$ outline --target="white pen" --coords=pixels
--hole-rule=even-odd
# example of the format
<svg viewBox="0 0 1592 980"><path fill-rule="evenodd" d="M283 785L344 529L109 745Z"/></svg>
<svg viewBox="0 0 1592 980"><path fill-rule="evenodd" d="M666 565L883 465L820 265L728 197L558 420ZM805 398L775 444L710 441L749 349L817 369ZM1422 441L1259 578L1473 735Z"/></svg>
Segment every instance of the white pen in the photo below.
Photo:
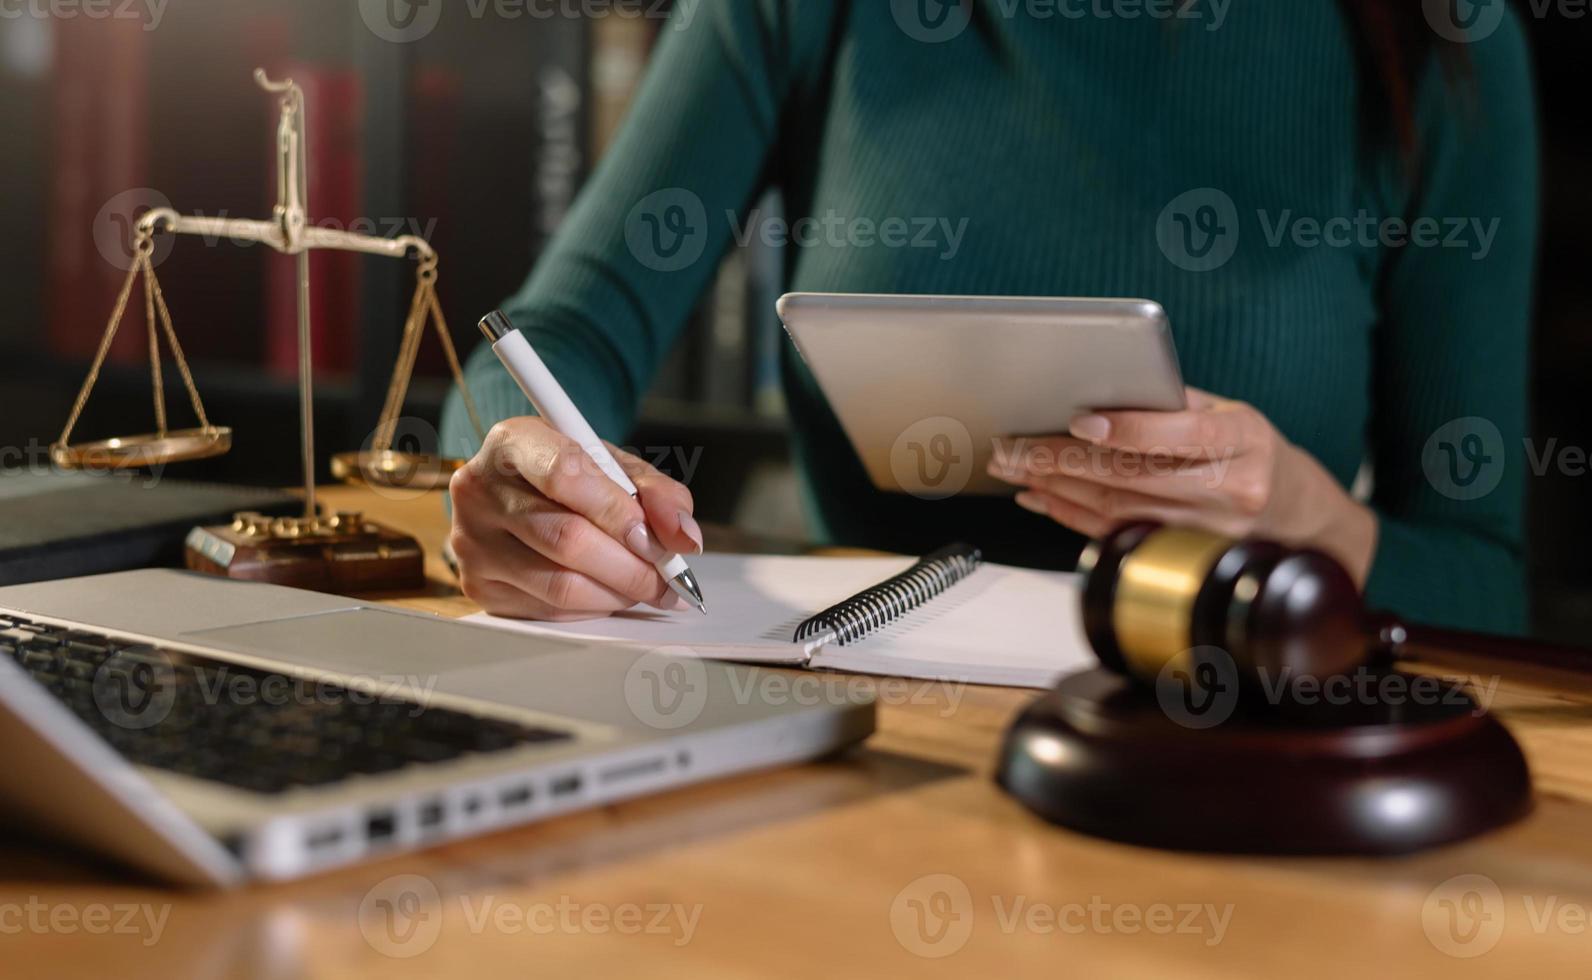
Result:
<svg viewBox="0 0 1592 980"><path fill-rule="evenodd" d="M605 475L634 498L639 491L529 343L501 311L494 311L481 320L479 325L495 353L543 419L556 430L579 445ZM699 584L684 558L678 555L668 555L653 564L675 593L706 615L706 608Z"/></svg>

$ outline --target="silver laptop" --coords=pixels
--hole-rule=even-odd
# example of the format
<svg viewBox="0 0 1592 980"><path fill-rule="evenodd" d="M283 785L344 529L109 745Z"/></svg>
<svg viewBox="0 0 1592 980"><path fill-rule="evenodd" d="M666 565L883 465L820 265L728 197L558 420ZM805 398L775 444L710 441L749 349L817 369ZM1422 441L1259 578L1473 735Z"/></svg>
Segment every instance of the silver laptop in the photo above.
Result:
<svg viewBox="0 0 1592 980"><path fill-rule="evenodd" d="M12 817L174 882L220 886L300 877L379 855L429 845L727 774L813 759L861 740L874 729L872 700L835 676L820 680L818 696L792 697L789 684L768 684L768 671L681 656L538 639L375 604L272 586L153 569L0 589L0 738L8 764L0 768L0 807Z"/></svg>

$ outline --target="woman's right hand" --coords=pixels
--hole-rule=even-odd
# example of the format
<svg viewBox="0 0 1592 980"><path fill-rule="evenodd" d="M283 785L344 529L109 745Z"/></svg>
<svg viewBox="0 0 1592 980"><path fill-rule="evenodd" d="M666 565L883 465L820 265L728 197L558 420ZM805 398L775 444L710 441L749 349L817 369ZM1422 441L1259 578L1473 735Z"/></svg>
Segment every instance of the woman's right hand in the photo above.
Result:
<svg viewBox="0 0 1592 980"><path fill-rule="evenodd" d="M597 618L643 603L669 610L681 603L652 564L668 554L700 554L702 539L689 489L636 457L613 448L613 454L639 489L634 499L605 475L582 449L539 418L525 417L502 421L490 431L480 452L451 479L452 518L451 545L457 559L463 593L492 615L561 622Z"/></svg>

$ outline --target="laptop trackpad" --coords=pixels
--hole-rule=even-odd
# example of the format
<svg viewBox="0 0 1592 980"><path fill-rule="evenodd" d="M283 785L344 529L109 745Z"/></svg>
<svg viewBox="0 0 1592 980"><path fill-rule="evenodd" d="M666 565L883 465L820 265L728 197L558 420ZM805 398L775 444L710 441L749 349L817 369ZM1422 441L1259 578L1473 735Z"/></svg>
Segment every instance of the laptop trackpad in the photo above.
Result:
<svg viewBox="0 0 1592 980"><path fill-rule="evenodd" d="M356 608L184 633L184 639L286 663L322 670L377 677L438 675L580 649L577 644L520 635L440 618L407 614L375 608Z"/></svg>

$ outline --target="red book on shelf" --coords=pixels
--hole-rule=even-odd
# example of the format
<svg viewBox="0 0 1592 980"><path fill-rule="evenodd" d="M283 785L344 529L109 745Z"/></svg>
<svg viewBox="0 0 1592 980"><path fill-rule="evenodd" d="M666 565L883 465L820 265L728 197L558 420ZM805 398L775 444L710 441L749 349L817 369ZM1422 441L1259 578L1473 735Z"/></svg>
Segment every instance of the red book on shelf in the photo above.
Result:
<svg viewBox="0 0 1592 980"><path fill-rule="evenodd" d="M132 226L144 212L167 201L148 187L148 33L140 20L82 17L56 21L52 96L53 145L52 178L49 186L47 289L49 349L73 360L88 360L96 351L118 292L132 264ZM129 305L111 355L115 362L137 362L148 358L141 293Z"/></svg>
<svg viewBox="0 0 1592 980"><path fill-rule="evenodd" d="M307 209L311 225L378 235L388 233L380 220L361 216L363 193L363 88L358 73L351 69L294 63L280 71L302 86L306 107L307 163L310 191ZM312 355L317 375L346 374L354 369L361 284L361 256L350 252L319 250L310 252ZM266 284L267 363L269 372L284 379L296 378L298 369L297 258L272 254Z"/></svg>
<svg viewBox="0 0 1592 980"><path fill-rule="evenodd" d="M445 66L425 65L418 69L411 87L413 139L409 163L413 173L409 198L414 217L394 232L424 236L442 255L438 291L446 313L452 311L457 289L449 290L451 272L457 277L456 267L448 262L450 240L434 216L455 213L450 198L456 178L453 174L455 155L466 149L459 135L467 107L462 96L462 84L456 70ZM417 358L416 377L448 378L446 360L429 327ZM415 265L411 261L404 273L405 289L411 288ZM396 334L402 324L394 323L391 328ZM407 302L401 308L407 314ZM453 241L458 241L457 229Z"/></svg>

